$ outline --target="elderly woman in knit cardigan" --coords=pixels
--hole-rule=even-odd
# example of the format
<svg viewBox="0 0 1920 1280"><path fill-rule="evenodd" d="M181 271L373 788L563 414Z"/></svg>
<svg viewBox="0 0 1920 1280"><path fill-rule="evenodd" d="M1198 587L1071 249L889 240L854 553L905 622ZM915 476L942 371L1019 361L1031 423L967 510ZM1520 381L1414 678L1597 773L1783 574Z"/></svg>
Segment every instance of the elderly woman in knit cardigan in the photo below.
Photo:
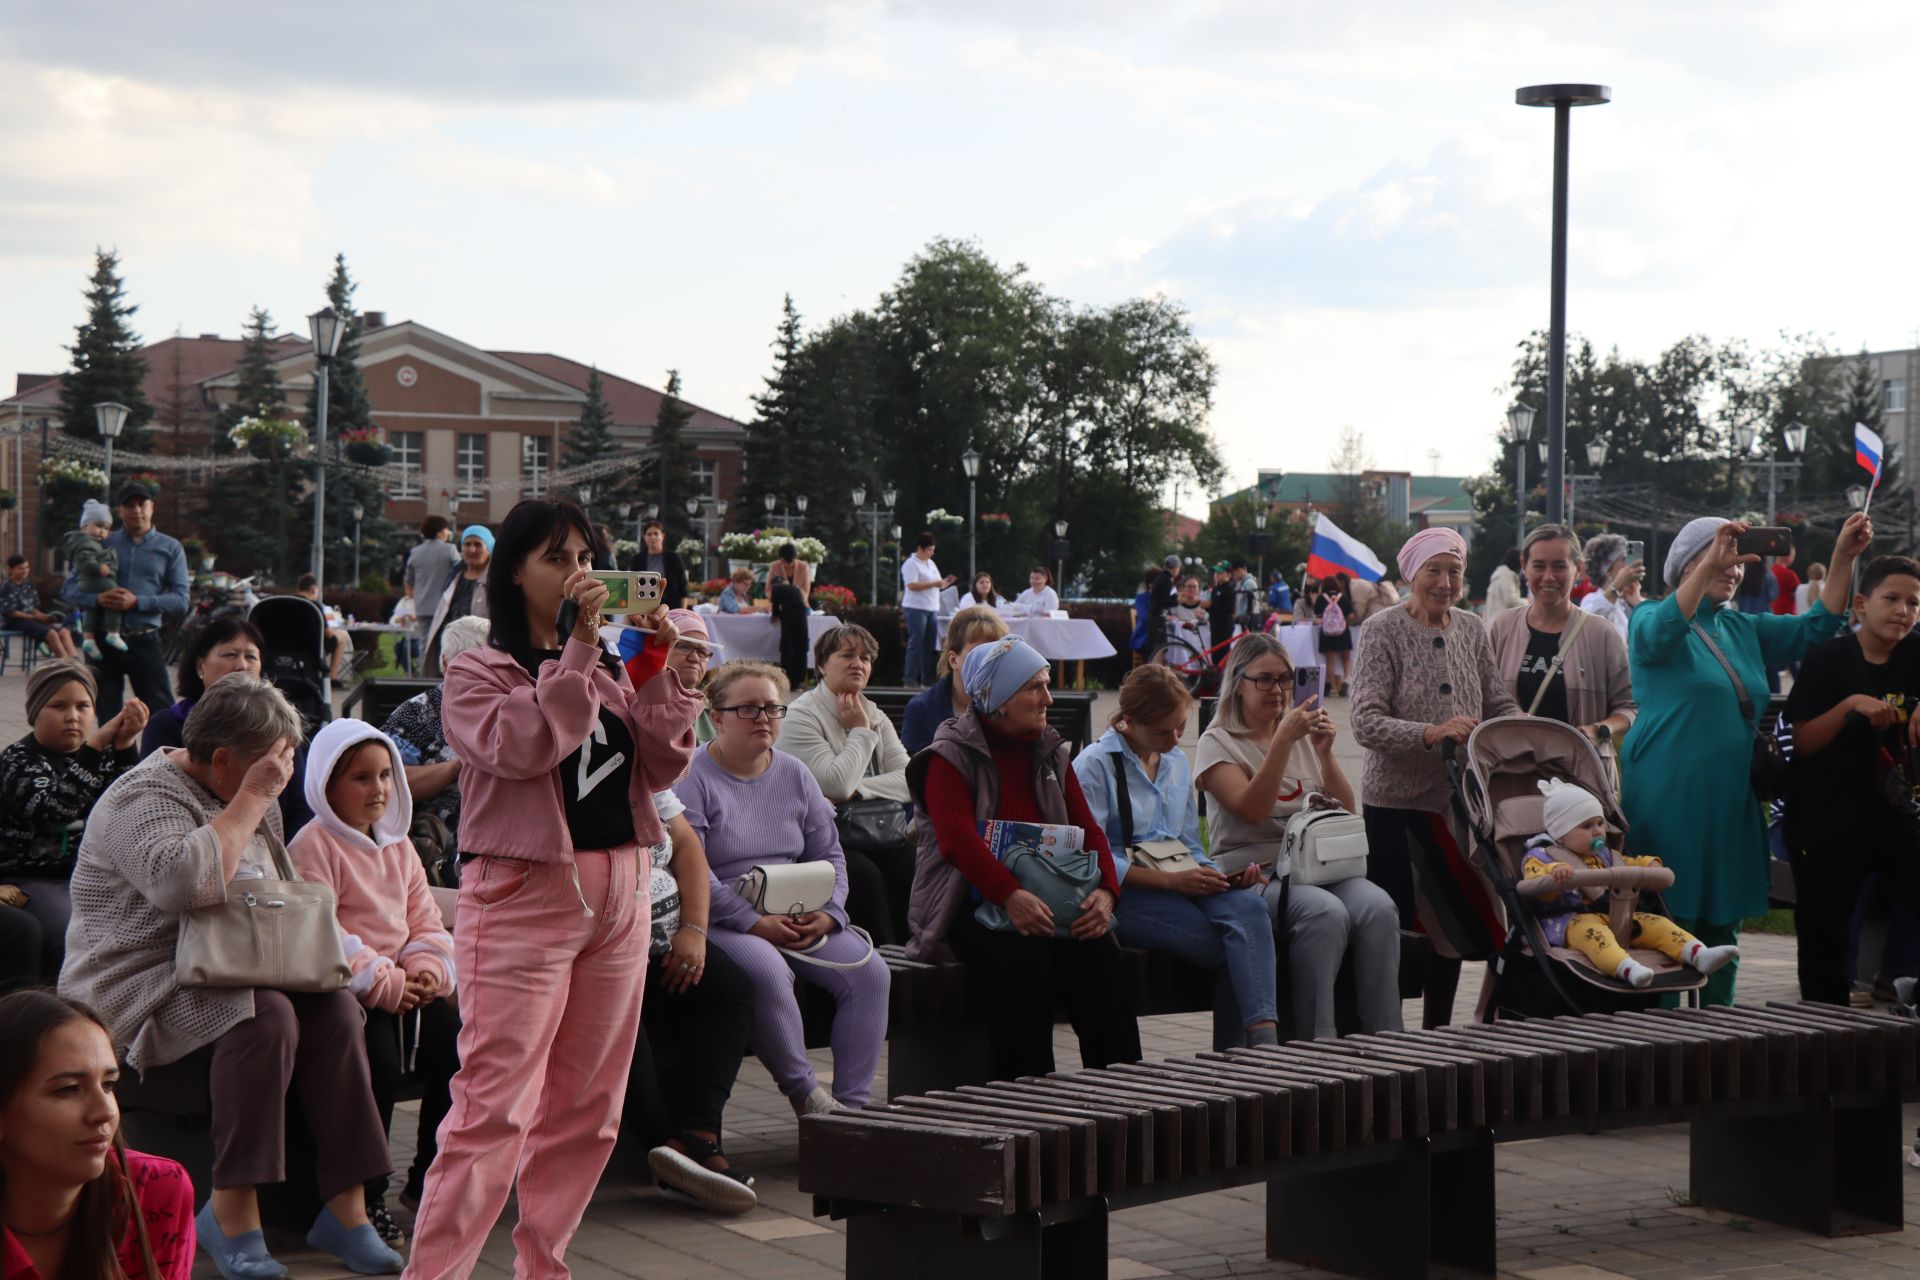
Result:
<svg viewBox="0 0 1920 1280"><path fill-rule="evenodd" d="M1402 604L1373 616L1363 625L1350 719L1356 741L1366 749L1362 790L1369 849L1369 878L1389 892L1399 909L1403 927L1418 927L1430 936L1436 951L1426 992L1425 1026L1443 1025L1450 1019L1461 959L1490 956L1504 935L1504 916L1494 891L1466 859L1467 841L1454 823L1441 743L1463 744L1480 719L1519 712L1510 683L1501 677L1481 619L1455 606L1462 596L1467 546L1451 529L1430 528L1413 535L1398 552L1398 567L1411 592Z"/></svg>
<svg viewBox="0 0 1920 1280"><path fill-rule="evenodd" d="M1572 724L1597 745L1624 738L1636 715L1626 644L1609 620L1573 604L1570 592L1581 571L1581 552L1572 532L1560 525L1544 525L1531 531L1522 546L1523 568L1529 590L1528 603L1488 618L1487 630L1502 680L1510 686L1522 711Z"/></svg>
<svg viewBox="0 0 1920 1280"><path fill-rule="evenodd" d="M214 1153L211 1196L195 1221L199 1242L227 1280L274 1280L286 1271L266 1250L255 1187L285 1180L285 1119L289 1093L297 1088L300 1108L326 1122L313 1124L318 1190L326 1200L306 1240L365 1275L399 1270L402 1262L369 1224L363 1186L393 1171L387 1141L373 1097L358 1005L349 991L287 992L265 988L181 986L175 977L175 951L183 913L225 902L230 882L269 875L286 859L276 798L291 777L301 718L277 689L249 675L233 674L206 690L184 727L185 746L157 751L109 787L90 818L72 880L74 914L60 994L97 1008L144 1085L159 1071L189 1083L197 1076L210 1099Z"/></svg>

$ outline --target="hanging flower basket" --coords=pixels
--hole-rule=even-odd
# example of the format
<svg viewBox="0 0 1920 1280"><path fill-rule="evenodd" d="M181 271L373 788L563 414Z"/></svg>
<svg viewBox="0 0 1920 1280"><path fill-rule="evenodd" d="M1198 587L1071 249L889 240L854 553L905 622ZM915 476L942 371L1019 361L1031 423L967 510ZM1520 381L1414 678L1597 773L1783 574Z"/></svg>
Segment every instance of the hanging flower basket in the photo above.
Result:
<svg viewBox="0 0 1920 1280"><path fill-rule="evenodd" d="M345 446L345 454L350 461L370 467L384 466L391 460L392 450L385 443L376 441L349 441Z"/></svg>
<svg viewBox="0 0 1920 1280"><path fill-rule="evenodd" d="M979 516L979 523L984 530L996 532L1004 532L1010 530L1012 522L1010 514L1004 513L987 513Z"/></svg>
<svg viewBox="0 0 1920 1280"><path fill-rule="evenodd" d="M929 528L950 527L957 527L965 524L966 520L964 516L947 512L944 508L935 508L927 513L925 523Z"/></svg>
<svg viewBox="0 0 1920 1280"><path fill-rule="evenodd" d="M233 444L247 449L257 457L270 458L274 456L276 446L287 454L296 454L310 442L310 434L304 425L288 419L249 416L240 420L229 430L228 437Z"/></svg>
<svg viewBox="0 0 1920 1280"><path fill-rule="evenodd" d="M18 504L18 497L11 489L0 489L0 510L11 510L16 508Z"/></svg>

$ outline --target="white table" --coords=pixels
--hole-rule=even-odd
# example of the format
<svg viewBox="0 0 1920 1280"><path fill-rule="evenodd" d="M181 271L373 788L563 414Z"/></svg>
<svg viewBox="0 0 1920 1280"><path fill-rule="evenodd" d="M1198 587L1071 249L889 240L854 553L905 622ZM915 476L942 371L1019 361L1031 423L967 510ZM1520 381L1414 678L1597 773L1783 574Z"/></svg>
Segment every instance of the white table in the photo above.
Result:
<svg viewBox="0 0 1920 1280"><path fill-rule="evenodd" d="M755 659L776 663L779 659L779 629L767 613L745 614L716 613L702 615L712 640L720 645L720 660ZM815 612L808 617L808 666L812 667L812 648L822 635L840 624L835 616Z"/></svg>
<svg viewBox="0 0 1920 1280"><path fill-rule="evenodd" d="M397 625L389 623L356 622L346 627L350 635L370 634L376 637L375 642L376 648L378 643L377 636L393 634L396 638L394 649L396 660L406 674L411 675L410 647L407 640L415 634L415 629L409 625Z"/></svg>
<svg viewBox="0 0 1920 1280"><path fill-rule="evenodd" d="M1319 629L1316 623L1296 622L1276 628L1274 633L1284 646L1293 665L1297 667L1318 666L1323 664L1318 648Z"/></svg>
<svg viewBox="0 0 1920 1280"><path fill-rule="evenodd" d="M1084 688L1084 661L1114 656L1118 652L1096 622L1083 618L1004 617L1012 634L1019 636L1050 662L1076 662L1075 688ZM943 643L948 619L943 617L940 622L938 643Z"/></svg>

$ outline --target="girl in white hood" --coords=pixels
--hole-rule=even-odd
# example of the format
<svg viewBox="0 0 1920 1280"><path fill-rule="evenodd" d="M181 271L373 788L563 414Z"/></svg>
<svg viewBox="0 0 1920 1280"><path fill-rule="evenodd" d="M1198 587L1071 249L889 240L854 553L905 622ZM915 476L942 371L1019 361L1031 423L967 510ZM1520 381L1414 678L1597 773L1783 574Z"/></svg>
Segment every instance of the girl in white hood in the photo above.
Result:
<svg viewBox="0 0 1920 1280"><path fill-rule="evenodd" d="M418 1149L400 1201L413 1207L436 1149L436 1133L450 1106L449 1083L457 1068L458 1015L449 997L455 985L454 945L409 835L413 808L401 759L392 739L366 722L347 718L326 724L310 741L304 796L314 815L288 847L301 877L330 886L336 895L338 921L353 978L349 987L365 1008L367 1049L376 1101L389 1132L399 1080L410 1071L423 1085ZM404 1237L385 1210L386 1178L368 1184L368 1215L392 1248L402 1247Z"/></svg>

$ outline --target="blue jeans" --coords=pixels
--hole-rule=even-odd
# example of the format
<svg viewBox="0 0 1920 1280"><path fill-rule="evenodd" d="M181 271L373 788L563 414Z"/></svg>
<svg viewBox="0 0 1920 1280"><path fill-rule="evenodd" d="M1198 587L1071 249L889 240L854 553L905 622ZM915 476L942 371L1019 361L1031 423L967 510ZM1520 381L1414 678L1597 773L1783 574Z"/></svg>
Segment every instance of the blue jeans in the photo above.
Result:
<svg viewBox="0 0 1920 1280"><path fill-rule="evenodd" d="M935 640L937 629L937 614L935 610L908 608L903 610L907 627L907 642L904 679L910 685L930 685L934 678L933 674L936 663Z"/></svg>
<svg viewBox="0 0 1920 1280"><path fill-rule="evenodd" d="M1168 890L1129 888L1122 893L1114 930L1121 943L1134 948L1167 951L1209 971L1224 969L1245 1026L1277 1020L1277 971L1274 939L1267 906L1258 892L1232 889L1204 897L1191 897Z"/></svg>

